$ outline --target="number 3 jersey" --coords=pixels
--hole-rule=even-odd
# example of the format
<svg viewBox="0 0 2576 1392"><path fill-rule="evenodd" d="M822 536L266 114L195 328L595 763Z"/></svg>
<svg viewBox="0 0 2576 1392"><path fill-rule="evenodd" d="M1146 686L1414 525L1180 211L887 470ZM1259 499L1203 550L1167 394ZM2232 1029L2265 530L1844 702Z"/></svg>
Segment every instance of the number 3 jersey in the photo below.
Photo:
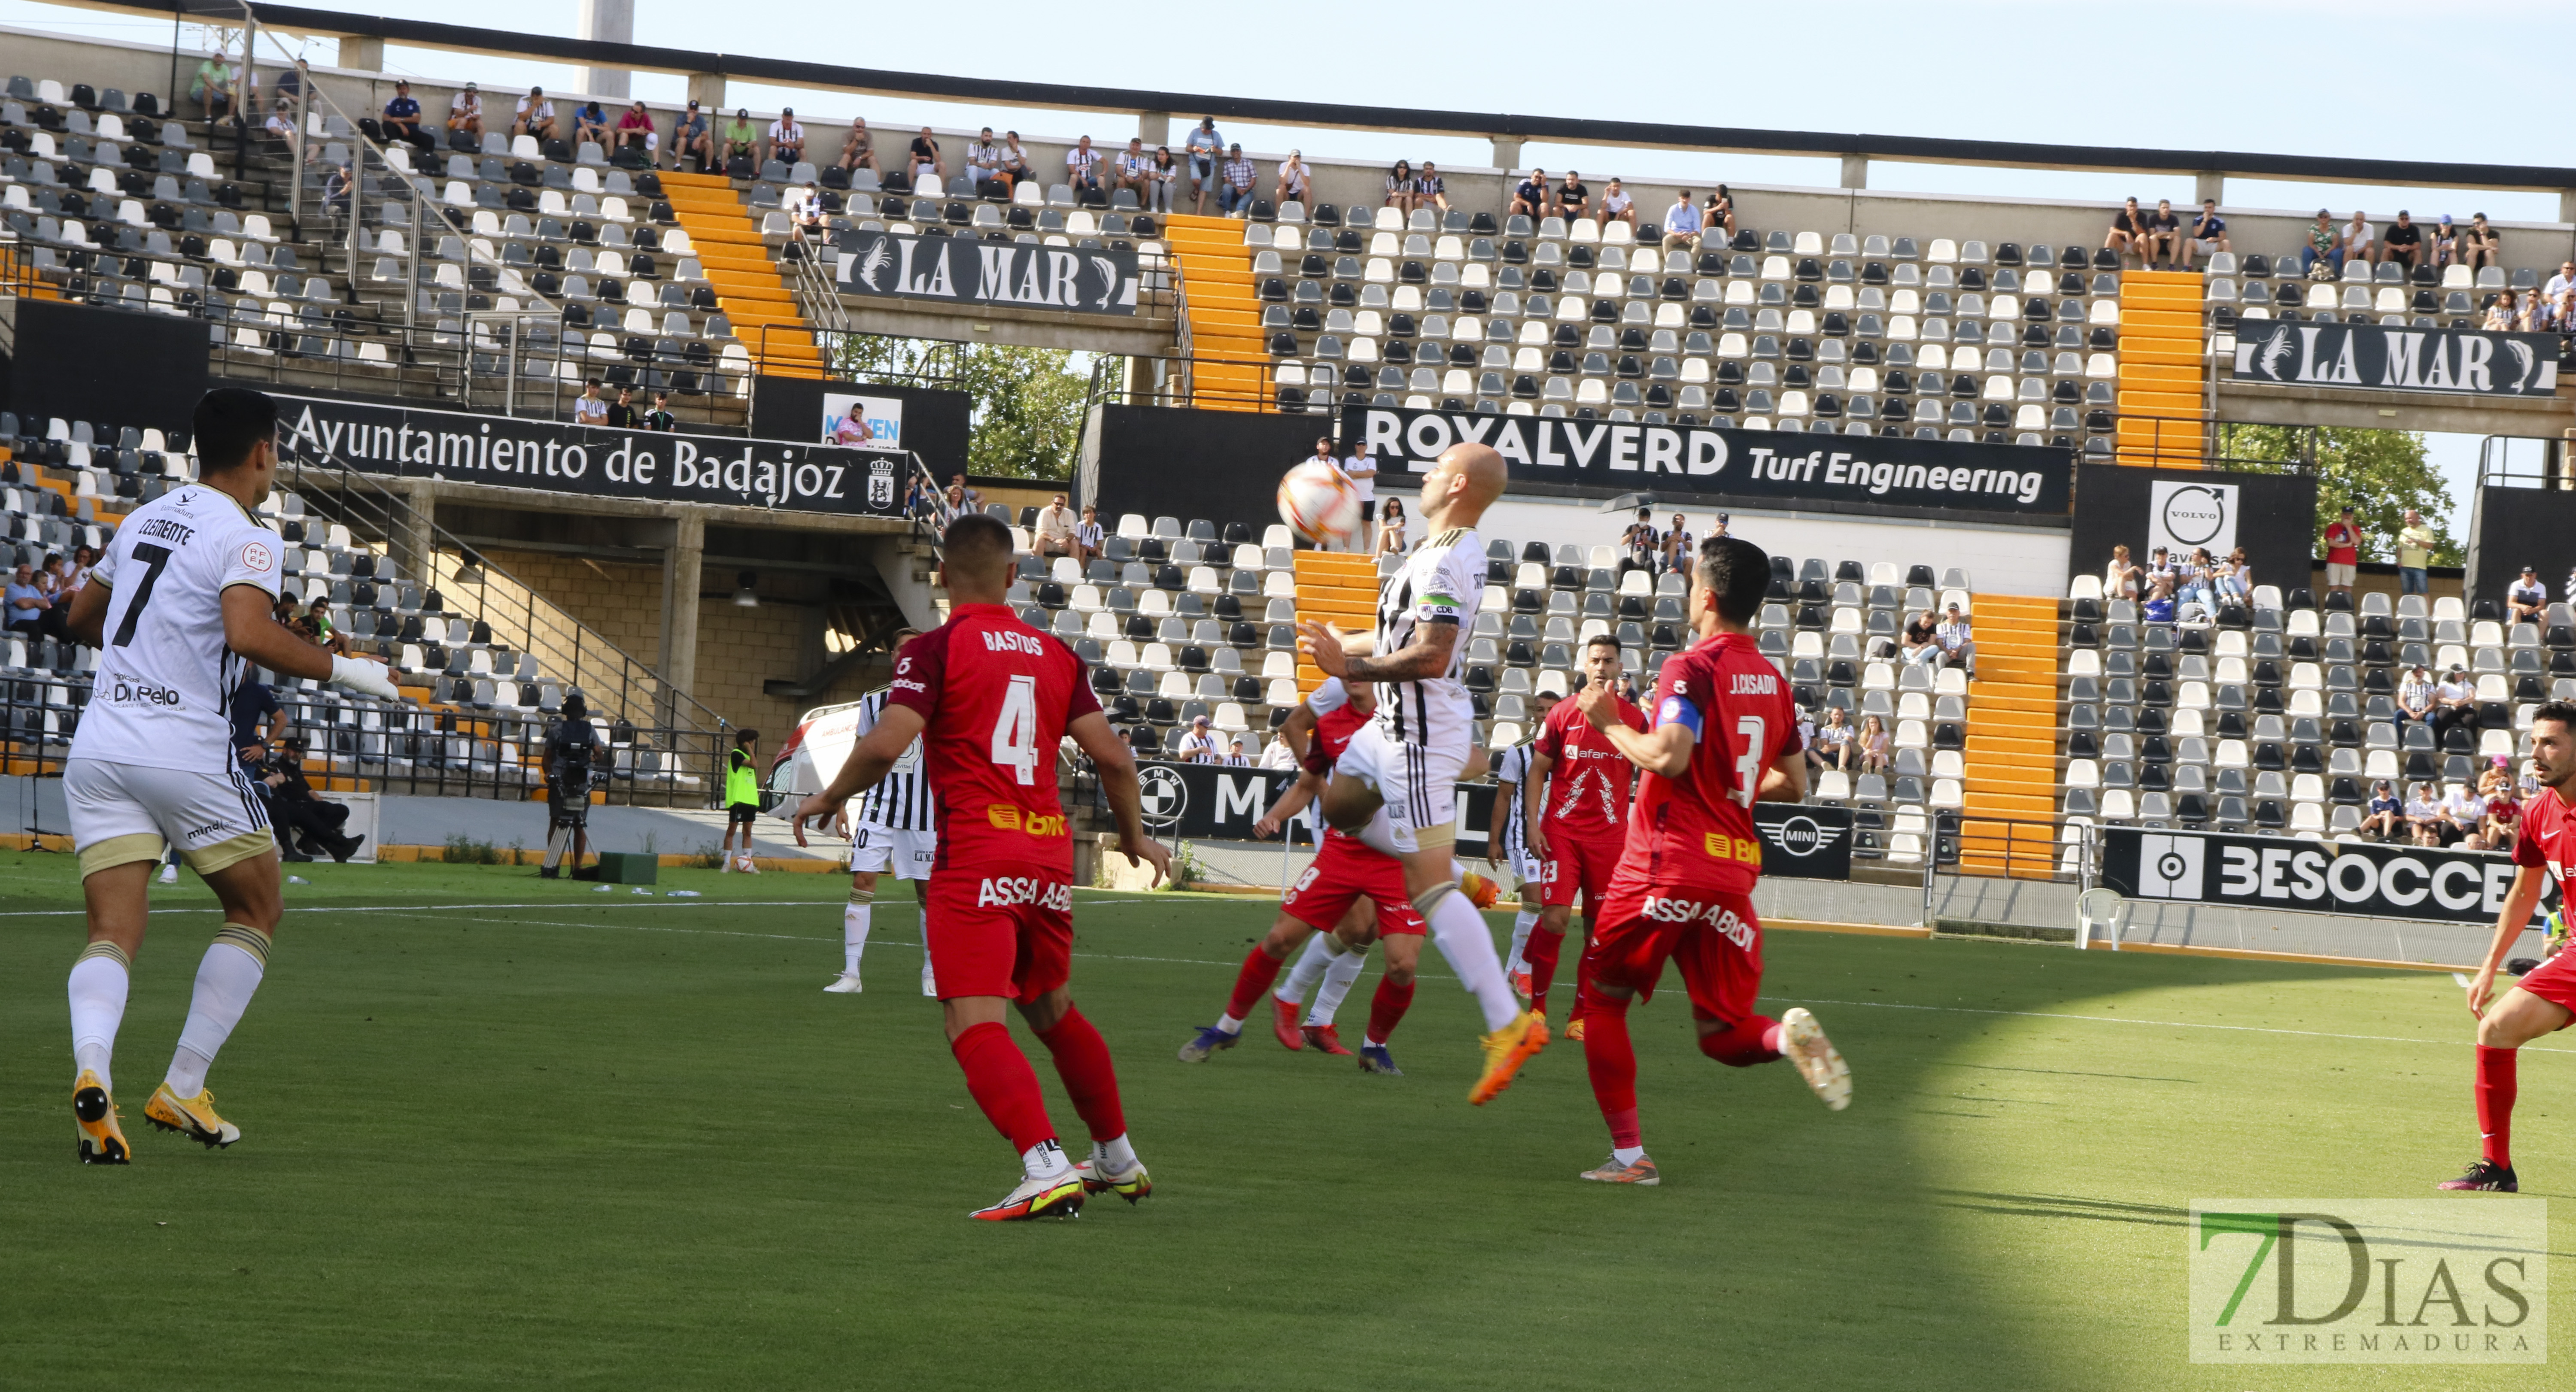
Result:
<svg viewBox="0 0 2576 1392"><path fill-rule="evenodd" d="M1695 739L1688 766L1678 778L1641 770L1623 854L1613 885L1687 886L1714 892L1749 893L1759 876L1761 851L1750 808L1766 770L1777 757L1802 749L1790 686L1750 637L1722 633L1666 660L1651 709L1651 730L1679 723L1692 731Z"/></svg>
<svg viewBox="0 0 2576 1392"><path fill-rule="evenodd" d="M250 665L227 648L221 595L235 584L253 587L273 601L281 587L279 539L229 495L194 483L165 494L128 515L94 568L91 581L109 592L92 698L82 714L70 753L75 758L223 775L232 768L230 704Z"/></svg>
<svg viewBox="0 0 2576 1392"><path fill-rule="evenodd" d="M1072 874L1072 843L1057 789L1056 752L1071 720L1102 710L1087 683L1084 662L1057 640L1020 622L1006 605L957 605L947 623L906 643L898 655L887 704L917 711L927 723L920 744L941 815L936 871L978 871L1002 867L1050 871L1060 883Z"/></svg>

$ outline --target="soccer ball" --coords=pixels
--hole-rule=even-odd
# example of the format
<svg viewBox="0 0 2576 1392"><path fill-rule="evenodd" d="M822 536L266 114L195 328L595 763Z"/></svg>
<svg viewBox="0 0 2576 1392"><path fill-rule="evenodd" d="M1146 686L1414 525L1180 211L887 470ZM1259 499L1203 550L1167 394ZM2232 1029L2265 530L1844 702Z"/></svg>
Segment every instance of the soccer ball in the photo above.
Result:
<svg viewBox="0 0 2576 1392"><path fill-rule="evenodd" d="M1347 543L1361 525L1361 504L1353 484L1340 471L1319 460L1308 460L1286 472L1277 489L1278 510L1283 522L1299 535L1314 543Z"/></svg>

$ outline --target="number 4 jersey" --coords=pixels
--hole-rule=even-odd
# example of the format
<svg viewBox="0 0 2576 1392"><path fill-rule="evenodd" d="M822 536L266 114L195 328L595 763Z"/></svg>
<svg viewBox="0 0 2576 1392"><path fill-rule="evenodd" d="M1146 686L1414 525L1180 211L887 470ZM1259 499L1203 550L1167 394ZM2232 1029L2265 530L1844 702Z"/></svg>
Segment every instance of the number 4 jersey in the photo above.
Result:
<svg viewBox="0 0 2576 1392"><path fill-rule="evenodd" d="M1066 879L1072 871L1072 842L1057 791L1056 752L1070 721L1102 709L1087 683L1084 662L1053 637L1026 626L1004 605L957 605L947 623L908 642L899 653L887 703L917 711L927 723L920 742L942 815L935 871L974 871L1006 866Z"/></svg>
<svg viewBox="0 0 2576 1392"><path fill-rule="evenodd" d="M1669 658L1660 672L1650 729L1679 723L1692 730L1695 741L1688 766L1677 779L1641 771L1615 886L1688 887L1714 892L1749 893L1760 874L1760 842L1749 809L1772 761L1801 747L1790 686L1750 637L1722 633Z"/></svg>
<svg viewBox="0 0 2576 1392"><path fill-rule="evenodd" d="M128 515L96 565L90 581L110 591L93 694L74 735L72 758L224 775L233 767L229 705L250 664L227 649L221 595L235 585L251 586L273 601L281 587L279 539L230 496L204 485L189 485L165 494Z"/></svg>

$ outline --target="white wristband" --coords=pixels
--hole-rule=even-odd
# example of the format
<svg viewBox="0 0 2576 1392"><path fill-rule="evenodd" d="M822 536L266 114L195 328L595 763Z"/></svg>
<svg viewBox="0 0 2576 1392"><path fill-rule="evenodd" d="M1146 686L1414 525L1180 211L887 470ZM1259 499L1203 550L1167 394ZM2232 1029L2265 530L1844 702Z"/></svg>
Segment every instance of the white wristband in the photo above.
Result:
<svg viewBox="0 0 2576 1392"><path fill-rule="evenodd" d="M400 693L390 678L390 669L380 662L335 655L332 660L332 670L329 681L355 691L388 700L400 700Z"/></svg>

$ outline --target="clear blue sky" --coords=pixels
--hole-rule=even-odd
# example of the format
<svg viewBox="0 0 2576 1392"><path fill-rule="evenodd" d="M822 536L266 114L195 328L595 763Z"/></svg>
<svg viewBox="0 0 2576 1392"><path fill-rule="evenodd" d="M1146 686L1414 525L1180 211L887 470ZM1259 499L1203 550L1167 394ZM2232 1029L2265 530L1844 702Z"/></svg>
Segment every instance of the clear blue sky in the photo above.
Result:
<svg viewBox="0 0 2576 1392"><path fill-rule="evenodd" d="M1583 11L1519 0L1468 6L1327 1L1253 10L1179 9L1144 27L1135 12L1104 12L1099 25L1068 27L1063 5L991 0L971 8L736 6L636 0L638 43L987 77L1445 109L1966 138L2535 165L2576 164L2567 139L2565 75L2526 56L2566 54L2576 36L2576 4L2496 0L2469 10L2376 0L2331 5L2260 0L2133 7L1849 0L1826 11L1801 8ZM2552 221L2557 196L2236 181L2231 205L2275 208L2350 207ZM1034 133L1133 133L1115 116L967 108L735 85L734 100L890 125L1006 123ZM1870 181L1881 189L2079 198L2191 196L2190 179L1879 164ZM1830 161L1643 151L1627 156L1531 145L1525 160L1729 182L1835 184ZM1228 126L1248 147L1482 165L1491 159L1484 142ZM573 88L574 71L551 65L394 48L387 65L420 75ZM574 0L443 0L434 17L448 22L569 35L578 21ZM0 22L161 42L171 33L166 21L0 0ZM2436 436L2430 441L2462 504L2477 456L2474 438ZM637 95L676 100L681 78L640 75ZM351 11L419 15L419 6L351 0ZM1087 55L1078 70L1063 57L1078 36ZM1286 34L1249 19L1255 13L1285 20Z"/></svg>

